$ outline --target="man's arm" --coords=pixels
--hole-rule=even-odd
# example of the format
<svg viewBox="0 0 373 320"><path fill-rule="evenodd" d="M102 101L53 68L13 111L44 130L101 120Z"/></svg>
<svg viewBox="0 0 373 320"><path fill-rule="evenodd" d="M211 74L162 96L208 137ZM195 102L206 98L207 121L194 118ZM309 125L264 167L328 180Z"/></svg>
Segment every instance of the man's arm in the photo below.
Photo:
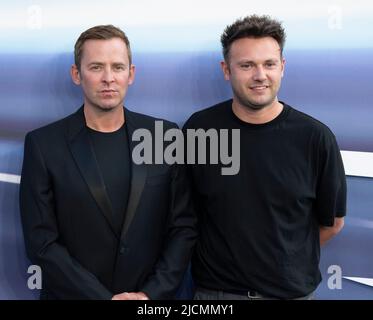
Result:
<svg viewBox="0 0 373 320"><path fill-rule="evenodd" d="M318 145L319 155L319 169L318 186L315 206L319 223L320 245L323 245L334 236L340 232L344 225L344 217L346 214L346 205L347 191L346 178L344 170L343 163L338 145L334 135L328 131L320 138Z"/></svg>
<svg viewBox="0 0 373 320"><path fill-rule="evenodd" d="M342 229L344 225L344 218L342 217L336 217L334 220L334 225L330 227L320 226L319 232L320 236L320 243L321 247L323 245L333 237L339 233Z"/></svg>
<svg viewBox="0 0 373 320"><path fill-rule="evenodd" d="M187 269L197 237L196 218L193 208L189 185L186 174L186 167L181 165L174 165L172 169L170 204L168 224L168 229L163 250L152 274L141 289L141 292L151 299L173 299Z"/></svg>
<svg viewBox="0 0 373 320"><path fill-rule="evenodd" d="M41 151L32 135L28 134L25 141L25 147L20 189L20 207L26 250L29 257L33 264L39 265L42 270L43 282L48 284L48 290L58 298L63 299L111 299L113 294L106 289L98 280L94 275L84 268L71 256L66 247L59 243L60 236L55 213L55 202L51 178L47 168Z"/></svg>

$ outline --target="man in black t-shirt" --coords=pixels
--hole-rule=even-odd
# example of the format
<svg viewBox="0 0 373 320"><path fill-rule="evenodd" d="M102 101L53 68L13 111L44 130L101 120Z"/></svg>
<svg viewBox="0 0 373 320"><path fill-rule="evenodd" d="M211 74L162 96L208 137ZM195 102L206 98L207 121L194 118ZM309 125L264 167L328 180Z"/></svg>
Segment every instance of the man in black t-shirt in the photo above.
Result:
<svg viewBox="0 0 373 320"><path fill-rule="evenodd" d="M334 135L324 124L278 100L277 96L284 70L283 48L286 34L280 23L267 16L253 15L237 21L226 28L221 38L224 60L221 64L225 79L231 82L233 99L196 113L186 122L184 129L240 129L240 171L234 175L221 175L222 164L194 164L188 166L199 220L199 238L192 262L192 274L197 287L194 299L309 299L321 280L319 268L320 246L341 230L346 212L346 181L339 149Z"/></svg>
<svg viewBox="0 0 373 320"><path fill-rule="evenodd" d="M133 136L138 129L145 130L153 136L157 119L130 111L123 103L128 87L134 80L135 67L132 63L130 45L127 37L122 30L111 25L102 25L90 28L81 34L75 45L75 63L71 69L71 75L74 83L82 87L85 103L77 112L63 119L28 133L25 140L25 148L20 189L20 207L27 253L33 264L40 266L42 273L41 299L103 299L126 300L170 299L174 297L188 265L196 237L195 220L183 172L179 166L163 163L155 165L140 163L130 155L136 146ZM173 123L163 121L164 130L176 127Z"/></svg>

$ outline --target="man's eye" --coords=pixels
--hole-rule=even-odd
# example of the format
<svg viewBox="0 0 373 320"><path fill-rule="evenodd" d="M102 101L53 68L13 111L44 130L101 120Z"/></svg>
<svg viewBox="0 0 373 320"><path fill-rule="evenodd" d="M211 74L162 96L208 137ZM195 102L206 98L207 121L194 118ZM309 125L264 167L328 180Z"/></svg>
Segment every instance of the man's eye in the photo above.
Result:
<svg viewBox="0 0 373 320"><path fill-rule="evenodd" d="M252 67L252 65L250 64L245 64L241 65L241 68L246 69L248 69Z"/></svg>
<svg viewBox="0 0 373 320"><path fill-rule="evenodd" d="M120 66L116 66L115 69L119 71L121 71L125 69L125 67L121 65Z"/></svg>
<svg viewBox="0 0 373 320"><path fill-rule="evenodd" d="M100 69L100 66L94 65L93 67L92 65L90 69L95 71Z"/></svg>

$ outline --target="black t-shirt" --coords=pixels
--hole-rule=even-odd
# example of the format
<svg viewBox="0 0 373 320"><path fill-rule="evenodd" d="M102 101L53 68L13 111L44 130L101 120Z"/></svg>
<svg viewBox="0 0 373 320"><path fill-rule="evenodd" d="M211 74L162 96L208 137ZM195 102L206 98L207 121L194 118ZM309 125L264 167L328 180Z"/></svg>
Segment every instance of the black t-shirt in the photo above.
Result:
<svg viewBox="0 0 373 320"><path fill-rule="evenodd" d="M130 187L131 173L131 165L128 138L126 127L124 124L121 128L116 131L108 133L100 132L87 127L89 131L94 150L98 163L106 188L107 193L111 202L115 226L120 230L125 217Z"/></svg>
<svg viewBox="0 0 373 320"><path fill-rule="evenodd" d="M221 175L221 169L225 165L188 165L194 193L195 204L198 210L200 235L192 263L193 276L197 286L231 292L243 292L249 290L255 290L265 295L280 298L292 298L305 296L314 290L322 279L318 267L320 254L319 241L319 225L332 226L335 216L344 216L346 205L346 184L344 171L339 149L333 134L325 125L285 104L281 114L266 124L250 124L242 121L232 112L232 100L230 100L196 113L185 124L184 129L240 129L240 172L236 175Z"/></svg>

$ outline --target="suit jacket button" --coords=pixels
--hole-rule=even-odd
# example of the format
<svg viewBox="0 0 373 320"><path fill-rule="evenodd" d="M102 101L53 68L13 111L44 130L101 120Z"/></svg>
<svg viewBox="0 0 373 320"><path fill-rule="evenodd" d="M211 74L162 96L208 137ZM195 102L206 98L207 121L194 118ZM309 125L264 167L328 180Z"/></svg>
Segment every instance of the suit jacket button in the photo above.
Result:
<svg viewBox="0 0 373 320"><path fill-rule="evenodd" d="M125 247L121 247L120 250L120 254L123 254L127 252L128 250L129 249Z"/></svg>

